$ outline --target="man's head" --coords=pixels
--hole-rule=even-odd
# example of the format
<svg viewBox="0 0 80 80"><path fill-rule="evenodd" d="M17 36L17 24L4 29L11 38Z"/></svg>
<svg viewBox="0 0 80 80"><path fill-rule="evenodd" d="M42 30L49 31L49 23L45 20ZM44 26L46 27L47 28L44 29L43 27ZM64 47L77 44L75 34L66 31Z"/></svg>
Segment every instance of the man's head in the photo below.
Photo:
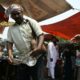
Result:
<svg viewBox="0 0 80 80"><path fill-rule="evenodd" d="M19 11L23 12L23 8L18 4L13 4L11 5L7 8L6 13L7 15L11 14L11 12L15 11Z"/></svg>
<svg viewBox="0 0 80 80"><path fill-rule="evenodd" d="M12 4L12 6L11 4L7 10L7 13L8 15L11 14L11 16L17 23L21 23L23 19L23 9L20 5L16 4Z"/></svg>

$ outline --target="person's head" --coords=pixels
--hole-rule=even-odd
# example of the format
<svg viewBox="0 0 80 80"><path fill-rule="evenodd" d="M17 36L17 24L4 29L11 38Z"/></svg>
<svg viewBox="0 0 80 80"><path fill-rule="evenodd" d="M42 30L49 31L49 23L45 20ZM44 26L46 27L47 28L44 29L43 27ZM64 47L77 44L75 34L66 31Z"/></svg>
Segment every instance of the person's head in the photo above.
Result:
<svg viewBox="0 0 80 80"><path fill-rule="evenodd" d="M56 46L57 42L59 42L58 38L55 36L53 36L52 39L53 42Z"/></svg>
<svg viewBox="0 0 80 80"><path fill-rule="evenodd" d="M80 43L80 34L78 34L72 38L71 41L78 43Z"/></svg>
<svg viewBox="0 0 80 80"><path fill-rule="evenodd" d="M17 22L15 23L21 24L21 23L23 19L23 8L19 5L17 4L13 4L9 6L8 11L7 9L8 14L11 14L11 18L12 18Z"/></svg>

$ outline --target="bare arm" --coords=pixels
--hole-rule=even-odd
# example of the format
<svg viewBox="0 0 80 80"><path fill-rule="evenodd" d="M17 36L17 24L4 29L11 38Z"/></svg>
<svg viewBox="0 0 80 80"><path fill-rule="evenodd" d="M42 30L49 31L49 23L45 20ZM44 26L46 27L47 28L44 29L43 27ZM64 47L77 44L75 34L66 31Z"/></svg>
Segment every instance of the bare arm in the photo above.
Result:
<svg viewBox="0 0 80 80"><path fill-rule="evenodd" d="M35 49L39 50L38 49L40 50L42 48L44 39L44 35L42 33L38 38L38 40L33 39L31 43L32 45L32 50L37 50Z"/></svg>
<svg viewBox="0 0 80 80"><path fill-rule="evenodd" d="M38 38L38 42L37 49L41 49L43 44L44 39L44 35L42 33Z"/></svg>
<svg viewBox="0 0 80 80"><path fill-rule="evenodd" d="M12 54L13 50L13 43L8 42L7 47L9 59L10 62L12 62L13 58L13 52Z"/></svg>
<svg viewBox="0 0 80 80"><path fill-rule="evenodd" d="M35 57L36 56L41 53L42 45L43 47L44 35L42 34L38 37L38 41L37 45L33 50L31 56Z"/></svg>
<svg viewBox="0 0 80 80"><path fill-rule="evenodd" d="M0 57L2 57L3 52L3 48L0 44Z"/></svg>

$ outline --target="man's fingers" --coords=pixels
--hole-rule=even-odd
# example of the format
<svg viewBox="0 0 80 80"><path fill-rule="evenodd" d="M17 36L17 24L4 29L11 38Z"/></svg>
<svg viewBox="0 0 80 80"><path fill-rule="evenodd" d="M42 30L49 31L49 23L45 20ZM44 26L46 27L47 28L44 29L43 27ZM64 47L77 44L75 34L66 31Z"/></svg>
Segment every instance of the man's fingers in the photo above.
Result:
<svg viewBox="0 0 80 80"><path fill-rule="evenodd" d="M9 57L8 59L9 63L12 63L14 61Z"/></svg>

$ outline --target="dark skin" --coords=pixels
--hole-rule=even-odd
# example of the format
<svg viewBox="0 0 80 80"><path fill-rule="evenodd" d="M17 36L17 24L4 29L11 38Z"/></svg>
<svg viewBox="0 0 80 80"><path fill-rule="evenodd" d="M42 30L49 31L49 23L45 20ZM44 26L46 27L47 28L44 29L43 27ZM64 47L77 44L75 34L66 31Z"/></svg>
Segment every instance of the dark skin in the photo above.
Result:
<svg viewBox="0 0 80 80"><path fill-rule="evenodd" d="M23 16L23 12L21 11L16 10L12 12L11 11L11 16L15 21L16 23L20 25L23 21L24 20ZM36 51L42 50L41 49L44 39L44 35L42 33L39 37L38 35L38 45L31 51L34 52L30 55L33 57L36 55ZM9 60L12 64L13 60L13 52L12 54L13 48L13 43L8 42L8 50L9 56ZM35 54L35 55L34 56L34 54Z"/></svg>
<svg viewBox="0 0 80 80"><path fill-rule="evenodd" d="M23 21L23 15L22 11L14 11L11 13L11 17L16 21L16 23L20 25Z"/></svg>

